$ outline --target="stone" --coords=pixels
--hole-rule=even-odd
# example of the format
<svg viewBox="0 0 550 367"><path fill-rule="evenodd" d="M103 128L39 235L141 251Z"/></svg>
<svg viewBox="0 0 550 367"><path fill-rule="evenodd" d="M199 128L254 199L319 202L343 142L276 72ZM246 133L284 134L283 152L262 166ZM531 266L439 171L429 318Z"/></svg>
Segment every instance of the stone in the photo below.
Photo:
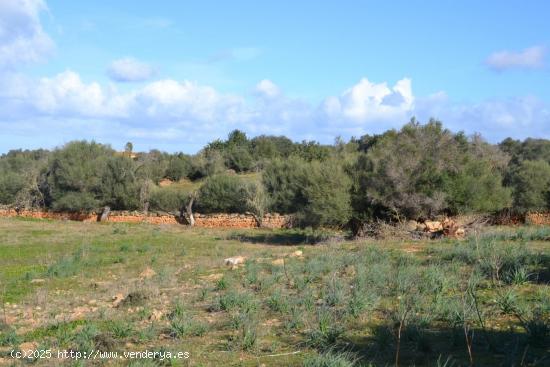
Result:
<svg viewBox="0 0 550 367"><path fill-rule="evenodd" d="M278 266L284 266L284 259L280 258L281 259L276 259L271 262L273 265Z"/></svg>
<svg viewBox="0 0 550 367"><path fill-rule="evenodd" d="M24 342L19 345L19 350L22 351L34 351L37 349L38 345L38 343L34 342Z"/></svg>
<svg viewBox="0 0 550 367"><path fill-rule="evenodd" d="M405 227L408 231L413 231L417 230L418 224L418 222L414 220L410 220L406 222Z"/></svg>
<svg viewBox="0 0 550 367"><path fill-rule="evenodd" d="M426 231L431 232L431 233L441 231L443 230L443 226L441 222L439 221L425 221L424 223L426 226Z"/></svg>
<svg viewBox="0 0 550 367"><path fill-rule="evenodd" d="M149 320L152 321L159 321L162 319L163 313L162 311L158 310L153 310L150 316L149 315Z"/></svg>
<svg viewBox="0 0 550 367"><path fill-rule="evenodd" d="M225 265L232 266L236 266L245 262L246 258L242 256L235 256L237 257L232 257L224 259L224 261Z"/></svg>
<svg viewBox="0 0 550 367"><path fill-rule="evenodd" d="M140 273L140 278L143 279L149 279L153 277L157 274L152 268L148 267L144 270L144 271Z"/></svg>
<svg viewBox="0 0 550 367"><path fill-rule="evenodd" d="M124 299L125 298L123 294L121 293L119 293L114 296L113 295L112 302L113 300L112 306L117 308Z"/></svg>
<svg viewBox="0 0 550 367"><path fill-rule="evenodd" d="M205 276L203 276L200 278L209 281L216 281L222 278L223 276L223 274L221 273L216 273Z"/></svg>

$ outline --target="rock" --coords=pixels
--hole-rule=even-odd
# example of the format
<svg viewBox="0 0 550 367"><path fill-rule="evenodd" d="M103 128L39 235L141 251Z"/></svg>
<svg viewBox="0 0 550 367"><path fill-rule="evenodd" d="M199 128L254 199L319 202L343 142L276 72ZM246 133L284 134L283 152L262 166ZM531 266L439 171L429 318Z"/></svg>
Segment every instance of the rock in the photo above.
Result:
<svg viewBox="0 0 550 367"><path fill-rule="evenodd" d="M408 231L413 231L417 230L418 224L418 222L414 220L410 220L406 222L405 227Z"/></svg>
<svg viewBox="0 0 550 367"><path fill-rule="evenodd" d="M271 262L273 265L278 266L284 266L284 259L280 258L281 259L276 259Z"/></svg>
<svg viewBox="0 0 550 367"><path fill-rule="evenodd" d="M156 275L157 274L152 268L148 267L140 274L140 278L143 279L149 279Z"/></svg>
<svg viewBox="0 0 550 367"><path fill-rule="evenodd" d="M86 318L84 317L92 311L87 307L85 306L82 306L74 308L72 314L70 315L70 319L72 320L76 320Z"/></svg>
<svg viewBox="0 0 550 367"><path fill-rule="evenodd" d="M418 223L417 224L416 230L418 231L422 231L421 232L427 231L427 228L425 224L420 222Z"/></svg>
<svg viewBox="0 0 550 367"><path fill-rule="evenodd" d="M200 278L209 281L216 281L222 278L223 276L223 274L221 273L216 273L205 276L203 276Z"/></svg>
<svg viewBox="0 0 550 367"><path fill-rule="evenodd" d="M232 257L224 259L224 261L225 265L232 266L232 267L236 266L245 262L246 258L242 256L235 256L237 257Z"/></svg>
<svg viewBox="0 0 550 367"><path fill-rule="evenodd" d="M113 303L112 304L113 307L118 307L120 304L124 299L124 295L121 293L117 293L112 299Z"/></svg>
<svg viewBox="0 0 550 367"><path fill-rule="evenodd" d="M19 345L19 350L22 351L34 351L37 349L38 345L38 343L36 342L26 342Z"/></svg>
<svg viewBox="0 0 550 367"><path fill-rule="evenodd" d="M441 231L443 230L443 226L441 222L439 221L425 221L424 223L426 227L425 231L432 232L430 233Z"/></svg>
<svg viewBox="0 0 550 367"><path fill-rule="evenodd" d="M301 257L303 256L303 252L301 250L297 250L293 252L290 256L291 257Z"/></svg>
<svg viewBox="0 0 550 367"><path fill-rule="evenodd" d="M158 310L153 310L150 316L149 315L149 320L152 321L159 321L162 319L163 313L162 311Z"/></svg>
<svg viewBox="0 0 550 367"><path fill-rule="evenodd" d="M38 279L33 279L29 282L32 284L41 284L45 283L45 279L41 279L37 278Z"/></svg>

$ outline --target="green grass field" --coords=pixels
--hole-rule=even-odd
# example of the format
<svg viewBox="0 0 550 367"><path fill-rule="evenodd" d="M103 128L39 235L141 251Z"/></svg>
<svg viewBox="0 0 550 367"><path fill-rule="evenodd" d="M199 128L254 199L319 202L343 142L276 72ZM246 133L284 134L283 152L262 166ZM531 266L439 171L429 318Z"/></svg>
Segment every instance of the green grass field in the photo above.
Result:
<svg viewBox="0 0 550 367"><path fill-rule="evenodd" d="M550 227L489 228L464 240L384 241L352 241L332 240L326 234L294 230L225 230L131 224L60 222L40 220L0 219L0 359L0 366L32 363L36 365L181 366L390 366L404 366L469 366L471 358L476 366L550 366ZM46 359L22 362L11 359L10 352L24 345L40 349L84 351L156 351L189 352L189 359L155 360L68 360ZM224 264L224 258L241 255L247 262L233 269Z"/></svg>

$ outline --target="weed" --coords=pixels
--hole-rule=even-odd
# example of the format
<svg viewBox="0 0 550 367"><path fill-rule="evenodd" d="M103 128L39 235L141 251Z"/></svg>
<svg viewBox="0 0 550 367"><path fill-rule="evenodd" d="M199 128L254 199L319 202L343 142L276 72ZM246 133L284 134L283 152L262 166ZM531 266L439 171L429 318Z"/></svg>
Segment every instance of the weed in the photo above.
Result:
<svg viewBox="0 0 550 367"><path fill-rule="evenodd" d="M93 324L87 324L78 332L77 332L73 339L76 344L77 350L82 351L88 351L93 349L96 347L96 343L95 339L100 333L97 327Z"/></svg>
<svg viewBox="0 0 550 367"><path fill-rule="evenodd" d="M171 320L169 327L169 335L175 338L183 338L189 336L201 336L205 334L208 329L207 324L201 322L189 317L178 317Z"/></svg>
<svg viewBox="0 0 550 367"><path fill-rule="evenodd" d="M509 289L502 293L497 294L496 302L502 312L509 315L514 313L518 306L518 297L517 292L513 289Z"/></svg>
<svg viewBox="0 0 550 367"><path fill-rule="evenodd" d="M334 345L343 332L343 329L339 323L335 319L334 314L329 309L321 308L317 314L317 320L316 327L308 333L307 344L312 347L324 350Z"/></svg>
<svg viewBox="0 0 550 367"><path fill-rule="evenodd" d="M356 365L357 361L357 357L351 353L341 352L335 352L331 350L321 354L317 354L309 357L305 359L303 363L303 367L352 367Z"/></svg>
<svg viewBox="0 0 550 367"><path fill-rule="evenodd" d="M123 244L119 247L119 251L122 252L129 252L131 250L131 246L128 244Z"/></svg>
<svg viewBox="0 0 550 367"><path fill-rule="evenodd" d="M132 324L119 320L118 320L111 323L110 322L109 329L115 338L119 339L123 339L128 337L132 335L134 331Z"/></svg>
<svg viewBox="0 0 550 367"><path fill-rule="evenodd" d="M333 276L324 290L324 300L326 305L333 307L335 307L341 304L345 296L345 286L342 281Z"/></svg>
<svg viewBox="0 0 550 367"><path fill-rule="evenodd" d="M6 326L7 327L3 327L0 331L0 346L14 346L18 344L19 342L19 338L16 333L15 330Z"/></svg>
<svg viewBox="0 0 550 367"><path fill-rule="evenodd" d="M289 309L289 305L287 300L285 296L279 291L281 290L277 290L270 296L269 296L266 302L269 308L274 312L287 313Z"/></svg>

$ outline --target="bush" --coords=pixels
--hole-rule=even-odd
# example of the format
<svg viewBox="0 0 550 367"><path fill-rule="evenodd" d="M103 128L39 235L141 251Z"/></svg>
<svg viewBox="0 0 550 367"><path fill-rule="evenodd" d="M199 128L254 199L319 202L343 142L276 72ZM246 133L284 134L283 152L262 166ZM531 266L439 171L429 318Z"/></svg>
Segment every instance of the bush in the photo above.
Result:
<svg viewBox="0 0 550 367"><path fill-rule="evenodd" d="M192 166L190 158L186 155L180 153L170 158L166 171L166 177L174 181L178 181L184 178L189 176L192 171Z"/></svg>
<svg viewBox="0 0 550 367"><path fill-rule="evenodd" d="M169 187L155 187L152 191L149 198L150 208L153 210L157 210L167 212L177 212L186 204L189 199L189 194L187 191L172 187L168 186Z"/></svg>
<svg viewBox="0 0 550 367"><path fill-rule="evenodd" d="M507 157L497 149L492 148L477 137L469 141L462 133L454 134L443 128L440 122L432 120L424 126L413 120L399 131L389 131L373 140L366 153L361 154L352 170L354 177L353 195L355 203L355 216L359 218L383 216L412 218L431 217L446 211L463 212L497 210L508 206L510 193L502 187L502 172L507 162Z"/></svg>
<svg viewBox="0 0 550 367"><path fill-rule="evenodd" d="M75 211L92 209L102 205L102 176L105 171L108 158L112 157L114 152L111 148L94 142L78 141L69 143L62 148L55 151L49 166L48 186L54 209Z"/></svg>
<svg viewBox="0 0 550 367"><path fill-rule="evenodd" d="M531 161L527 160L522 162L511 170L510 179L514 195L514 209L521 212L545 210L549 208L550 198L550 163L541 160Z"/></svg>
<svg viewBox="0 0 550 367"><path fill-rule="evenodd" d="M340 226L348 222L351 215L351 200L350 193L351 181L341 166L334 160L328 160L322 163L318 161L307 162L299 158L273 161L263 172L263 181L267 191L271 198L271 207L273 211L284 213L294 213L301 225L314 227L325 226Z"/></svg>
<svg viewBox="0 0 550 367"><path fill-rule="evenodd" d="M199 190L197 205L198 211L205 213L223 212L234 213L242 213L247 212L245 187L241 180L236 176L230 175L217 175L208 178Z"/></svg>

